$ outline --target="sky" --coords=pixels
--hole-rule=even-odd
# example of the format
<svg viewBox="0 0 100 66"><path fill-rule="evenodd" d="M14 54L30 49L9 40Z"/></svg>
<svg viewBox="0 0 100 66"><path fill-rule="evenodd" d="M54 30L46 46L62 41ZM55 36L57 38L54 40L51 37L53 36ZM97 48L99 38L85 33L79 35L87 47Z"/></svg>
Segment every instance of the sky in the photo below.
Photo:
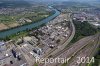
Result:
<svg viewBox="0 0 100 66"><path fill-rule="evenodd" d="M99 1L99 0L39 0L39 1L79 1L79 2L88 2L88 1ZM35 1L35 0L28 0L28 1ZM37 1L38 1L38 0Z"/></svg>
<svg viewBox="0 0 100 66"><path fill-rule="evenodd" d="M58 1L98 1L96 0L55 0ZM44 1L56 1L54 0L41 0ZM33 1L35 0L31 0L29 1Z"/></svg>
<svg viewBox="0 0 100 66"><path fill-rule="evenodd" d="M26 0L26 1L30 2L29 1L42 2L49 2L47 1L51 2L62 1L67 1L76 2L89 3L96 3L94 2L99 3L100 3L100 0Z"/></svg>
<svg viewBox="0 0 100 66"><path fill-rule="evenodd" d="M98 1L96 0L71 0L74 1Z"/></svg>

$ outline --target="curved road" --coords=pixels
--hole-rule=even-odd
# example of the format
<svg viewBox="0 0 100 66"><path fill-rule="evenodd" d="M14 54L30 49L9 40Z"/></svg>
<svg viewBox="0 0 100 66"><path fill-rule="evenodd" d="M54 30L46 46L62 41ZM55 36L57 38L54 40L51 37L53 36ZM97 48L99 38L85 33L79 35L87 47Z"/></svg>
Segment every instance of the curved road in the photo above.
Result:
<svg viewBox="0 0 100 66"><path fill-rule="evenodd" d="M47 54L45 54L47 55L43 57L48 57L52 55L52 56L59 53L61 51L63 51L66 46L70 43L73 38L75 34L75 27L71 18L70 17L70 21L71 25L70 26L72 31L70 36L66 42L60 46L53 49L52 51Z"/></svg>

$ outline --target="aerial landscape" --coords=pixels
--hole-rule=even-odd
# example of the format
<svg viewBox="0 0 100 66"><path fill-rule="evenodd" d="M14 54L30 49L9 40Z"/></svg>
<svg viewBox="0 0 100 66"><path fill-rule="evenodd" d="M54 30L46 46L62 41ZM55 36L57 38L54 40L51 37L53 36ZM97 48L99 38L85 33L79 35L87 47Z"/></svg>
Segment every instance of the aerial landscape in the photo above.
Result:
<svg viewBox="0 0 100 66"><path fill-rule="evenodd" d="M0 0L0 66L100 66L100 1L98 0Z"/></svg>

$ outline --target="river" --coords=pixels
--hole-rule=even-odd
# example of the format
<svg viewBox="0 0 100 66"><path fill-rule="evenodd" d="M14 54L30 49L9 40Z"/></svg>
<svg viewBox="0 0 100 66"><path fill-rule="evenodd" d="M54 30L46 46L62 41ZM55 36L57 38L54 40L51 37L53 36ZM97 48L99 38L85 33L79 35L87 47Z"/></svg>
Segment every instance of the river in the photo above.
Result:
<svg viewBox="0 0 100 66"><path fill-rule="evenodd" d="M11 29L4 31L0 32L0 38L4 38L13 34L17 33L21 31L23 31L27 29L31 29L39 26L50 21L59 15L61 13L56 9L52 9L56 12L54 14L46 18L41 21L37 22L34 23L34 22L30 24L17 27L13 29ZM49 8L54 8L50 6L49 6Z"/></svg>

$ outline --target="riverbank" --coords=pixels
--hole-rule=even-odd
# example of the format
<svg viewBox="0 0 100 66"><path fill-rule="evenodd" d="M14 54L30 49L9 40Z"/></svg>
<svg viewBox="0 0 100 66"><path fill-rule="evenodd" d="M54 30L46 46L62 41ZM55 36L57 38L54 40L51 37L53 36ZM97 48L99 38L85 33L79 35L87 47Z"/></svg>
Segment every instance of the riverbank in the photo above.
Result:
<svg viewBox="0 0 100 66"><path fill-rule="evenodd" d="M27 29L23 31L13 34L4 38L0 38L0 40L8 41L11 40L17 40L18 39L26 36L30 34L28 33L32 31L31 30L34 30L44 26L47 24L41 24L41 25L35 28L33 28L30 30L29 30Z"/></svg>
<svg viewBox="0 0 100 66"><path fill-rule="evenodd" d="M14 27L8 29L0 30L0 32L8 31L9 30L14 29L18 27L28 25L34 23L36 23L45 19L53 15L54 13L53 11L51 14L50 13L48 17L44 17L35 21L34 21L30 23L28 23L21 25Z"/></svg>
<svg viewBox="0 0 100 66"><path fill-rule="evenodd" d="M27 25L19 26L19 27L8 30L0 32L0 38L3 39L10 36L11 35L15 34L22 31L29 30L30 30L39 26L45 23L45 24L53 19L59 15L60 13L58 10L54 9L53 9L55 13L55 14L52 15L42 20L35 23L32 23Z"/></svg>

